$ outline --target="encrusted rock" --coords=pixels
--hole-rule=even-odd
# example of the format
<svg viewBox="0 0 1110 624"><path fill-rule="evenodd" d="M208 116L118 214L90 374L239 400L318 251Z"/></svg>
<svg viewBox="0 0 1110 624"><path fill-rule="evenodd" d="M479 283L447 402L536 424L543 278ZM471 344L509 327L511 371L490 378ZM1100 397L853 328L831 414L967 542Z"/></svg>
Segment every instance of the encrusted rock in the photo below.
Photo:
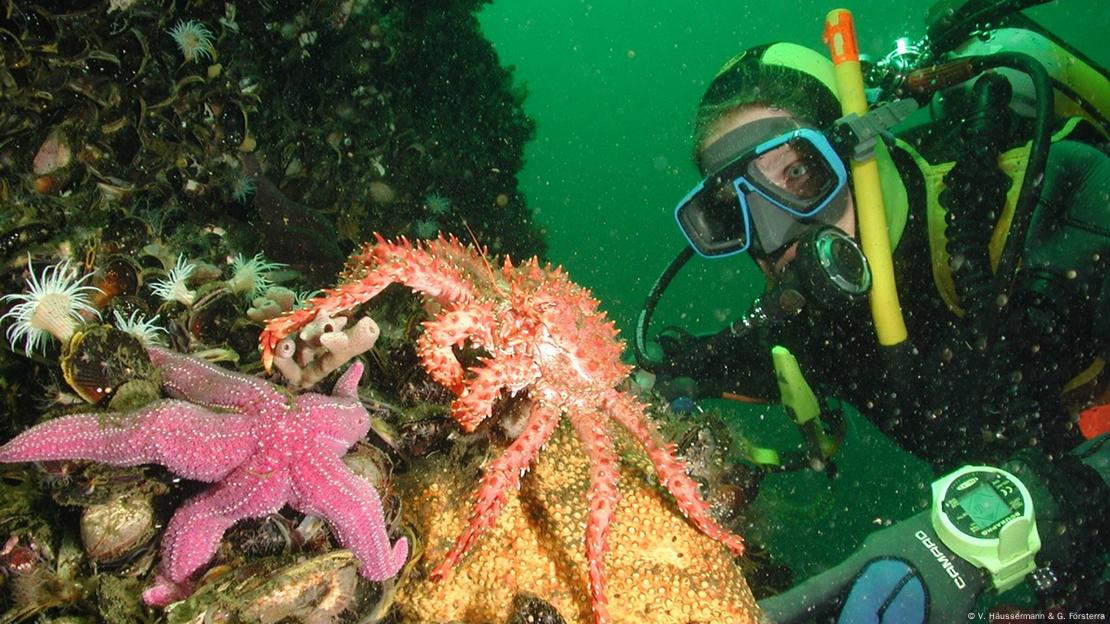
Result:
<svg viewBox="0 0 1110 624"><path fill-rule="evenodd" d="M586 521L589 463L567 422L560 425L522 483L521 490L512 493L496 524L480 537L452 574L439 584L428 580L429 571L439 562L468 521L469 499L477 482L475 466L462 466L445 454L427 459L428 464L398 479L406 520L426 542L425 550L401 588L397 601L402 621L437 622L504 622L516 597L525 594L548 603L569 623L591 622L582 529ZM650 624L725 623L756 623L760 612L738 566L725 548L690 525L650 479L651 467L643 453L623 435L614 436L624 448L621 472L621 496L610 531L611 551L607 554L609 611L614 621Z"/></svg>

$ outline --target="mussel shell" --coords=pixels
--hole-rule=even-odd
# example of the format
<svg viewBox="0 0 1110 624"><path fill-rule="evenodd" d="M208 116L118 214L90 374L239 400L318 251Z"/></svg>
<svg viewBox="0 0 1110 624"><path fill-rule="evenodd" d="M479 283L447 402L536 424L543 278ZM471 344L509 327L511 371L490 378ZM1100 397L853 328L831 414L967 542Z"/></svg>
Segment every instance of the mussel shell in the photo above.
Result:
<svg viewBox="0 0 1110 624"><path fill-rule="evenodd" d="M152 270L164 273L165 268L163 260L159 257L150 253L146 249L138 256L137 261L144 270Z"/></svg>
<svg viewBox="0 0 1110 624"><path fill-rule="evenodd" d="M241 298L228 291L224 291L209 298L197 295L205 300L204 304L193 310L188 326L191 334L204 343L212 345L226 342L239 319L243 317Z"/></svg>
<svg viewBox="0 0 1110 624"><path fill-rule="evenodd" d="M142 148L142 138L137 127L137 121L142 113L141 106L137 103L122 106L116 117L100 125L101 140L111 149L112 155L113 173L119 175L124 172L119 168L127 168L139 153Z"/></svg>
<svg viewBox="0 0 1110 624"><path fill-rule="evenodd" d="M148 51L144 36L138 29L132 28L127 34L131 36L121 35L106 41L106 52L110 54L115 63L107 68L118 81L130 82L136 79L147 64Z"/></svg>
<svg viewBox="0 0 1110 624"><path fill-rule="evenodd" d="M226 345L240 355L240 362L245 363L259 359L258 336L262 329L260 324L241 318L234 323L227 337Z"/></svg>
<svg viewBox="0 0 1110 624"><path fill-rule="evenodd" d="M405 404L418 404L431 403L445 405L450 403L454 397L450 390L436 382L419 370L403 383L398 390L399 399Z"/></svg>
<svg viewBox="0 0 1110 624"><path fill-rule="evenodd" d="M245 621L274 624L280 621L333 621L355 601L358 584L358 560L347 550L336 550L296 563L280 567L283 557L260 560L238 568L226 575L205 584L176 609L175 614L188 614L178 620L184 624L228 623Z"/></svg>
<svg viewBox="0 0 1110 624"><path fill-rule="evenodd" d="M155 513L149 498L140 496L119 498L102 504L88 506L83 510L80 521L80 531L86 554L94 561L101 564L117 561L126 558L147 544L155 534Z"/></svg>
<svg viewBox="0 0 1110 624"><path fill-rule="evenodd" d="M32 222L10 228L0 234L0 260L7 261L18 254L23 254L32 246L49 240L54 236L54 231L49 224L41 222Z"/></svg>
<svg viewBox="0 0 1110 624"><path fill-rule="evenodd" d="M142 141L138 131L127 117L123 126L110 134L109 143L114 155L117 167L127 167L137 156L142 146Z"/></svg>
<svg viewBox="0 0 1110 624"><path fill-rule="evenodd" d="M135 295L142 284L141 267L131 258L118 254L110 257L96 273L93 279L93 285L101 291L94 296L94 305L101 308L108 304L116 297Z"/></svg>
<svg viewBox="0 0 1110 624"><path fill-rule="evenodd" d="M398 424L401 446L404 455L412 458L424 457L434 452L446 449L449 445L449 437L453 430L453 421L444 416L432 415L427 417L407 420Z"/></svg>
<svg viewBox="0 0 1110 624"><path fill-rule="evenodd" d="M101 252L108 254L135 254L141 251L153 236L151 229L145 222L136 217L128 216L113 220L103 231L101 237Z"/></svg>
<svg viewBox="0 0 1110 624"><path fill-rule="evenodd" d="M245 559L251 560L263 557L288 554L297 549L299 537L292 522L278 514L270 514L263 518L247 519L235 524L224 537L223 543L231 551L225 559L231 561Z"/></svg>
<svg viewBox="0 0 1110 624"><path fill-rule="evenodd" d="M134 295L120 295L113 298L106 308L103 310L104 318L112 318L113 312L117 312L125 318L130 318L133 313L137 313L141 316L148 317L152 314L150 306L146 300L141 297Z"/></svg>
<svg viewBox="0 0 1110 624"><path fill-rule="evenodd" d="M343 463L357 476L369 482L374 488L380 492L388 491L393 467L392 462L385 452L374 446L360 441L353 449L342 458Z"/></svg>
<svg viewBox="0 0 1110 624"><path fill-rule="evenodd" d="M108 406L112 411L125 412L145 406L161 397L161 384L154 380L144 379L133 379L122 383L108 402Z"/></svg>
<svg viewBox="0 0 1110 624"><path fill-rule="evenodd" d="M123 383L136 379L158 380L158 373L147 353L137 338L108 325L97 324L80 329L76 332L64 351L60 362L64 378L77 394L90 403L96 404L108 400Z"/></svg>
<svg viewBox="0 0 1110 624"><path fill-rule="evenodd" d="M246 119L244 113L238 104L234 102L223 102L218 117L218 124L222 131L221 142L222 148L229 151L238 149L247 137Z"/></svg>
<svg viewBox="0 0 1110 624"><path fill-rule="evenodd" d="M52 473L48 478L51 482L50 494L57 505L85 507L107 504L120 499L139 497L150 499L168 492L170 487L150 474L158 471L142 467L120 467L97 463L75 461L71 463L42 463L49 466ZM106 413L101 417L105 419L104 426L122 426L131 415Z"/></svg>

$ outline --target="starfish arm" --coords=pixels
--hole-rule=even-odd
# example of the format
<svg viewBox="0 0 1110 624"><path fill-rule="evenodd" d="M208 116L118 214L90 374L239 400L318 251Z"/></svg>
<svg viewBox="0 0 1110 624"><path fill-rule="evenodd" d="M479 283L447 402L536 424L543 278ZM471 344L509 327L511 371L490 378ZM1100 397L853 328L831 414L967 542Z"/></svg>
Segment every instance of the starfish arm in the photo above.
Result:
<svg viewBox="0 0 1110 624"><path fill-rule="evenodd" d="M81 414L58 418L38 425L24 432L0 448L0 462L67 460L90 460L118 466L131 466L150 463L162 464L177 475L190 479L210 482L219 480L244 461L254 449L255 443L248 420L239 414L215 414L199 406L176 400L163 400L124 417L122 425L106 422L105 414Z"/></svg>
<svg viewBox="0 0 1110 624"><path fill-rule="evenodd" d="M333 388L333 396L344 398L358 399L358 387L364 371L364 366L361 362L356 360L351 365L340 377Z"/></svg>
<svg viewBox="0 0 1110 624"><path fill-rule="evenodd" d="M189 500L177 510L171 519L163 536L161 568L158 583L143 595L148 604L159 607L158 599L180 591L174 588L189 587L193 575L212 558L225 531L238 520L261 516L278 511L288 499L290 490L287 468L281 465L274 467L262 461L256 461L239 468L223 481Z"/></svg>
<svg viewBox="0 0 1110 624"><path fill-rule="evenodd" d="M724 545L736 556L744 553L743 539L718 525L709 512L709 507L699 493L697 484L687 475L684 463L675 456L673 445L662 446L656 440L654 425L645 413L642 405L630 396L616 390L609 390L603 400L603 405L613 418L623 425L644 448L656 471L663 486L670 492L682 513L702 532Z"/></svg>
<svg viewBox="0 0 1110 624"><path fill-rule="evenodd" d="M260 378L233 372L197 358L184 355L158 347L149 347L148 352L153 363L162 371L163 385L170 395L212 408L242 411L250 411L264 406L277 408L285 405L285 396L272 385Z"/></svg>
<svg viewBox="0 0 1110 624"><path fill-rule="evenodd" d="M533 403L529 417L522 432L502 454L487 466L478 488L469 525L457 539L440 564L431 573L432 580L442 580L458 562L480 535L495 524L499 514L507 501L507 492L519 487L522 475L557 426L560 416L557 410L549 406Z"/></svg>
<svg viewBox="0 0 1110 624"><path fill-rule="evenodd" d="M606 581L604 562L607 551L610 525L620 497L618 487L619 474L617 469L618 459L613 450L613 443L599 414L572 412L567 413L590 461L591 477L588 493L589 506L585 543L588 565L588 574L595 624L601 624L609 622L605 589Z"/></svg>
<svg viewBox="0 0 1110 624"><path fill-rule="evenodd" d="M294 497L290 504L300 511L320 516L328 521L341 544L355 555L362 564L360 573L370 580L381 581L395 576L407 560L409 549L407 539L401 538L391 547L379 494L369 482L354 475L339 458L310 451L291 470Z"/></svg>
<svg viewBox="0 0 1110 624"><path fill-rule="evenodd" d="M163 573L159 571L156 575L153 584L142 593L142 600L146 605L154 607L164 607L174 602L185 599L192 593L194 586L193 581L185 581L177 584L171 580Z"/></svg>
<svg viewBox="0 0 1110 624"><path fill-rule="evenodd" d="M471 369L474 374L473 378L467 380L457 398L452 402L451 415L465 432L471 432L492 413L493 405L500 396L502 388L516 389L525 387L534 381L537 377L532 359L522 355L485 359L482 364Z"/></svg>
<svg viewBox="0 0 1110 624"><path fill-rule="evenodd" d="M420 357L425 369L436 382L456 392L463 379L463 369L454 353L453 347L469 339L479 346L488 347L492 341L491 329L495 324L491 307L483 304L474 304L460 307L443 312L433 320L424 323L424 331L417 341L417 353Z"/></svg>

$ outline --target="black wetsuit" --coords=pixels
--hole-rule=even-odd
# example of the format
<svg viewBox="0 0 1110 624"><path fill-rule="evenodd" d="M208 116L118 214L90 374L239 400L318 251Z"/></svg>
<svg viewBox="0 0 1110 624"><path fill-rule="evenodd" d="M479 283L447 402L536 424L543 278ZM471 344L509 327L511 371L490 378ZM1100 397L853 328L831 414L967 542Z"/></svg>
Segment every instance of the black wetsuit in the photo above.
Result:
<svg viewBox="0 0 1110 624"><path fill-rule="evenodd" d="M927 237L923 180L907 153L891 150L910 197L908 223L894 254L895 272L904 316L915 353L896 369L880 355L867 301L824 310L812 304L798 317L775 327L738 338L728 332L688 339L680 349L669 348L667 374L694 378L701 396L713 396L728 391L774 399L779 396L769 356L770 345L783 344L795 354L808 381L820 396L840 398L858 409L901 445L942 471L966 461L1001 462L1017 449L1035 445L1051 455L1075 447L1082 439L1060 398L1062 387L1099 357L1110 360L1110 291L1107 268L1110 257L1110 159L1098 147L1066 140L1051 145L1041 197L1035 209L1020 270L1008 303L997 316L997 340L985 356L970 344L966 324L946 307L934 283ZM919 144L914 146L933 161L947 159L928 152ZM940 141L941 149L951 149L952 142Z"/></svg>

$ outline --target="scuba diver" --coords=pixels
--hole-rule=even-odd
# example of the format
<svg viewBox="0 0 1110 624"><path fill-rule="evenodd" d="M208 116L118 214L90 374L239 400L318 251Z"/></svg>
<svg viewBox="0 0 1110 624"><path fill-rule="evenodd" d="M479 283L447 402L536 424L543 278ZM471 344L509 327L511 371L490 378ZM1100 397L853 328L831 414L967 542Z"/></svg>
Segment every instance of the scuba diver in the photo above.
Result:
<svg viewBox="0 0 1110 624"><path fill-rule="evenodd" d="M752 48L729 60L707 87L695 118L694 157L703 179L679 202L674 215L689 245L665 272L644 307L634 346L639 366L659 375L662 387L688 399L726 395L796 404L795 391L820 396L812 409L830 417L830 398L852 405L893 440L946 475L933 483L933 508L870 536L851 559L761 604L772 621L944 622L969 619L989 588L997 594L1026 580L1045 605L1092 612L1106 607L1107 499L1110 488L1106 361L1110 353L1110 170L1106 111L1044 69L1042 60L1011 52L974 54L906 76L886 94L905 94L928 103L922 110L909 96L846 116L841 98L844 83L830 59L801 45L777 43ZM744 317L714 335L698 335L670 326L649 342L647 330L654 307L666 285L692 255L716 258L747 252L766 276L767 287ZM862 195L855 162L872 160L879 180L877 191ZM862 251L877 211L886 258ZM827 459L836 448L818 424L817 445ZM1072 118L1061 115L1060 92L1078 102ZM891 287L882 298L873 292L880 279ZM1096 97L1107 103L1104 73Z"/></svg>

